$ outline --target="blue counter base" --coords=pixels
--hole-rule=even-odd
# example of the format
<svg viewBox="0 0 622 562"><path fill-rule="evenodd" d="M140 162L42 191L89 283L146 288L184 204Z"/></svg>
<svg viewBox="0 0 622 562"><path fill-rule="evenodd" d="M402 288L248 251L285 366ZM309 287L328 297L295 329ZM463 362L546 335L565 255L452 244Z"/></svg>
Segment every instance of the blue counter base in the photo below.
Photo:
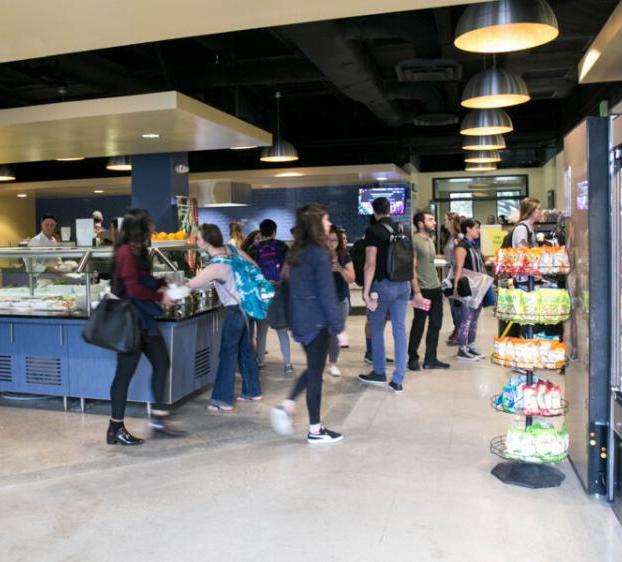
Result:
<svg viewBox="0 0 622 562"><path fill-rule="evenodd" d="M27 318L6 316L0 318L0 392L9 392L88 399L109 399L109 391L116 367L116 354L85 343L81 335L86 320L63 318ZM166 404L172 404L213 382L217 371L220 336L224 310L220 308L182 321L161 321L159 325L168 347L171 359L171 368L165 399ZM153 403L150 381L151 371L149 363L143 355L129 388L128 401Z"/></svg>

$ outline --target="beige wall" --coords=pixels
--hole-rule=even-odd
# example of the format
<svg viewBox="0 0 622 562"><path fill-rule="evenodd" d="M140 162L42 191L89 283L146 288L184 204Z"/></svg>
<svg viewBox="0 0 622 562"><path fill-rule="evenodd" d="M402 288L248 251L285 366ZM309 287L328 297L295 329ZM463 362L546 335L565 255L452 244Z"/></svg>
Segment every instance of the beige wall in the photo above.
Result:
<svg viewBox="0 0 622 562"><path fill-rule="evenodd" d="M0 246L12 246L16 245L24 238L37 234L32 230L36 220L35 215L35 199L31 197L24 199L19 199L13 195L11 196L0 197Z"/></svg>

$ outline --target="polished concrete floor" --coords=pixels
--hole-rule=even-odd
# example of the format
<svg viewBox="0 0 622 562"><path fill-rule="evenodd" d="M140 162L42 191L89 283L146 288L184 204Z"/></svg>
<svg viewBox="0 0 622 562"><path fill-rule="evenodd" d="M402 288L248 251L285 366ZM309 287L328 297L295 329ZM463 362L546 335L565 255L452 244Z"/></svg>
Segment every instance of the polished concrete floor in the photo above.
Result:
<svg viewBox="0 0 622 562"><path fill-rule="evenodd" d="M89 414L61 411L58 401L45 401L35 410L0 401L0 560L5 561L350 561L456 561L619 562L622 558L622 529L604 500L586 496L568 463L561 467L567 477L561 488L535 491L504 485L489 474L497 460L488 451L489 438L505 431L511 418L491 410L488 397L501 387L507 372L488 363L460 364L455 360L451 372L408 373L403 395L361 386L354 377L363 369L362 317L352 317L348 326L354 343L342 356L343 375L339 380L326 376L323 408L325 424L346 434L343 442L323 447L308 446L304 440L306 416L303 402L297 416L297 435L285 438L275 436L269 427L269 410L292 384L282 376L276 340L271 336L267 370L263 375L265 398L261 403L241 403L234 414L211 415L206 412L208 393L194 398L177 411L192 434L181 441L150 440L139 449L105 445L106 405L89 403ZM479 343L482 350L490 343L495 323L488 314L483 320ZM138 434L146 434L142 408L126 424ZM450 351L442 346L441 358L450 358ZM302 367L300 352L296 350L296 367Z"/></svg>

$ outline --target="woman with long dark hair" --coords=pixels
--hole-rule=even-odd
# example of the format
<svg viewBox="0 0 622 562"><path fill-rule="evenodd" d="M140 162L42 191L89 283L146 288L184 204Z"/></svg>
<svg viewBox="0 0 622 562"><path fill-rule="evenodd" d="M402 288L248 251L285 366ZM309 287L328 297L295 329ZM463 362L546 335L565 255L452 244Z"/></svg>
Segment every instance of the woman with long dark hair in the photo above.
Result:
<svg viewBox="0 0 622 562"><path fill-rule="evenodd" d="M340 441L344 436L324 427L320 421L322 385L322 374L325 367L331 334L338 335L340 345L347 345L347 336L344 331L344 319L338 309L338 303L327 240L331 225L326 207L318 204L310 204L298 209L294 244L287 256L291 329L295 340L303 345L307 361L307 369L297 380L288 398L279 406L272 409L272 426L277 433L287 435L293 433L293 419L296 398L305 390L309 419L308 443L316 444Z"/></svg>
<svg viewBox="0 0 622 562"><path fill-rule="evenodd" d="M444 226L448 234L443 250L447 264L446 276L455 268L455 257L454 250L462 239L460 216L454 212L449 212L445 215ZM456 346L459 344L458 339L458 332L460 325L463 306L460 302L454 299L449 300L452 319L454 328L447 341L447 345L452 346Z"/></svg>
<svg viewBox="0 0 622 562"><path fill-rule="evenodd" d="M152 388L154 400L151 420L149 424L155 435L177 438L185 433L173 428L168 420L169 408L163 402L170 362L169 356L165 341L160 332L157 321L162 312L161 305L169 305L173 302L165 295L166 281L152 277L148 254L148 248L153 227L153 222L147 211L140 209L130 209L125 216L115 247L112 292L119 297L130 300L139 312L140 325L142 336L141 348L134 352L117 354L117 368L110 390L112 414L107 433L107 444L141 445L144 441L132 435L124 426L124 416L129 385L142 354L146 356L152 367Z"/></svg>
<svg viewBox="0 0 622 562"><path fill-rule="evenodd" d="M339 311L342 316L345 323L349 314L350 304L350 297L349 284L355 282L355 273L353 264L346 245L346 238L345 231L335 225L332 225L328 237L328 242L331 253L331 265L337 293ZM340 351L340 346L336 334L331 334L329 349L329 375L336 377L342 376L337 364Z"/></svg>
<svg viewBox="0 0 622 562"><path fill-rule="evenodd" d="M210 402L208 409L215 412L229 412L233 411L236 366L238 362L242 379L242 391L237 400L258 400L262 399L257 360L250 341L248 321L240 306L240 299L231 265L218 262L207 265L197 277L188 282L187 287L197 290L206 286L213 281L220 300L226 310L226 315L223 323L222 330L218 369ZM233 257L232 247L224 244L222 233L216 224L202 224L199 233L199 246L212 258L218 257L227 259ZM240 256L256 266L252 259L243 251L239 251Z"/></svg>

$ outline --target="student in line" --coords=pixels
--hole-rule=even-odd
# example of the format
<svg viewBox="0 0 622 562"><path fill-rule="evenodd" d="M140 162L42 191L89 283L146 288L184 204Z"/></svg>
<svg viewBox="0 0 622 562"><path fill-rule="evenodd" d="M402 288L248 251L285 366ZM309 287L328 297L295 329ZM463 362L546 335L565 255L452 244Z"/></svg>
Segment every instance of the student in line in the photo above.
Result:
<svg viewBox="0 0 622 562"><path fill-rule="evenodd" d="M260 224L260 235L248 252L249 256L256 262L266 279L275 285L282 283L281 274L288 249L287 245L282 241L276 239L277 225L272 219L265 219ZM293 376L294 370L291 361L290 341L287 328L276 330L278 336L283 362L284 376ZM260 370L264 367L268 326L268 319L255 321L257 332L257 358Z"/></svg>
<svg viewBox="0 0 622 562"><path fill-rule="evenodd" d="M454 251L457 246L463 237L461 232L460 217L457 213L450 212L445 215L444 226L448 234L446 242L443 249L447 264L445 275L454 270L455 266L455 256ZM447 341L448 346L458 346L458 330L460 326L462 309L462 304L458 301L454 299L449 299L450 309L454 328Z"/></svg>
<svg viewBox="0 0 622 562"><path fill-rule="evenodd" d="M346 323L350 308L350 297L349 284L354 282L355 278L354 267L346 245L347 238L344 230L332 224L328 238L329 248L331 251L331 266L335 283L339 305L339 312L343 318L344 324ZM341 372L337 365L340 352L340 347L337 336L334 333L331 337L329 349L329 375L336 377L341 376Z"/></svg>
<svg viewBox="0 0 622 562"><path fill-rule="evenodd" d="M245 239L243 231L243 227L241 223L237 222L231 222L229 225L229 232L230 238L227 244L235 246L238 249L242 249Z"/></svg>
<svg viewBox="0 0 622 562"><path fill-rule="evenodd" d="M226 263L208 264L201 273L187 283L188 287L194 290L201 289L213 281L221 303L225 307L226 313L222 328L221 343L219 355L219 365L209 406L210 411L227 413L233 410L236 367L238 363L242 379L242 391L238 400L249 400L256 401L262 398L257 361L251 344L247 319L240 306L240 297L232 266ZM211 257L229 258L233 256L231 247L224 245L222 233L216 224L202 224L199 233L198 246ZM239 253L242 258L256 265L248 255L240 250Z"/></svg>
<svg viewBox="0 0 622 562"><path fill-rule="evenodd" d="M287 256L287 278L289 282L289 300L291 327L295 340L303 345L308 367L298 379L287 399L279 406L272 409L272 423L274 431L284 436L293 433L293 417L297 398L305 390L309 419L309 428L306 441L311 444L325 444L343 440L342 434L330 430L322 425L320 417L322 390L322 374L325 367L331 335L338 335L340 345L347 345L347 336L344 330L344 320L338 309L337 295L331 267L331 258L327 240L331 225L327 208L318 204L309 204L297 210L297 220L294 243Z"/></svg>
<svg viewBox="0 0 622 562"><path fill-rule="evenodd" d="M130 300L139 313L141 333L141 345L138 351L126 353L117 353L117 365L115 375L110 388L111 406L111 417L106 436L108 444L140 445L145 441L133 435L125 428L124 417L129 386L142 354L146 356L153 369L151 380L154 399L151 421L149 425L155 436L178 437L186 434L172 426L169 420L169 407L164 404L164 396L170 364L169 354L163 337L158 326L157 319L162 313L161 305L170 305L174 303L164 293L166 286L165 280L155 278L151 275L148 251L153 224L152 220L147 211L140 209L132 209L125 215L119 237L115 246L112 291L117 297Z"/></svg>

